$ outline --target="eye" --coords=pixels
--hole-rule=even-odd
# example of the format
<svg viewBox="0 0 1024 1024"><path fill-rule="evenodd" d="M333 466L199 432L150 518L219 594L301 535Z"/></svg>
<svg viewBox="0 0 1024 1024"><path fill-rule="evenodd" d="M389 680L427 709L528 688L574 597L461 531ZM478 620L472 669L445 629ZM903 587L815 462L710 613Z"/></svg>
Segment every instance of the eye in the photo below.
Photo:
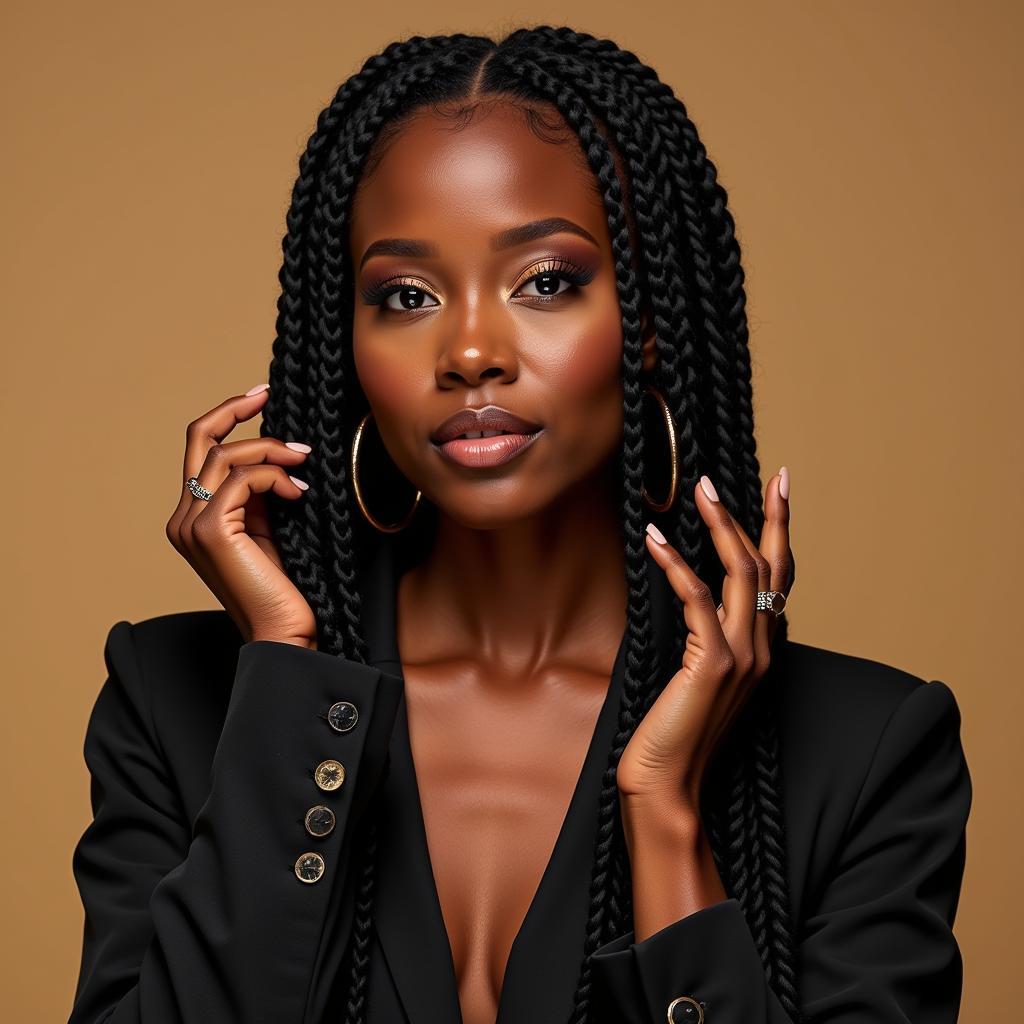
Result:
<svg viewBox="0 0 1024 1024"><path fill-rule="evenodd" d="M430 292L412 281L390 279L362 290L363 301L368 305L376 305L387 311L399 313L429 308L440 305Z"/></svg>
<svg viewBox="0 0 1024 1024"><path fill-rule="evenodd" d="M536 298L540 297L544 298L556 296L571 288L575 282L565 274L553 271L549 271L535 275L526 282L520 290L527 289L524 294L528 297ZM537 292L531 293L528 289L535 286Z"/></svg>
<svg viewBox="0 0 1024 1024"><path fill-rule="evenodd" d="M533 268L533 272L513 295L544 304L560 298L575 288L577 290L591 282L595 271L583 267L567 259L558 258L547 260Z"/></svg>
<svg viewBox="0 0 1024 1024"><path fill-rule="evenodd" d="M429 307L435 305L439 305L428 292L416 286L410 285L399 285L393 287L386 292L382 302L384 308L397 312L415 310Z"/></svg>

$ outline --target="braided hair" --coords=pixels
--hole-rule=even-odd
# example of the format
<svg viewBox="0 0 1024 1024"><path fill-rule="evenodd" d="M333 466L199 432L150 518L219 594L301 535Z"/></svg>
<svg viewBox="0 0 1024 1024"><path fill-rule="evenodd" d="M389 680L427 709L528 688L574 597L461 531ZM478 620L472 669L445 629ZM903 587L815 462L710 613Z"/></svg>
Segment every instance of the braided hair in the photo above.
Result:
<svg viewBox="0 0 1024 1024"><path fill-rule="evenodd" d="M725 574L687 483L705 471L715 479L722 502L757 544L763 527L762 490L755 446L743 269L727 196L684 105L637 56L612 42L562 27L517 28L500 40L465 34L414 36L391 44L342 84L322 113L302 155L287 217L268 400L261 435L315 440L304 470L309 488L301 504L267 496L272 526L285 569L309 602L318 622L318 648L365 664L368 654L361 626L360 551L372 546L372 529L356 514L348 468L352 433L369 406L358 384L352 353L353 272L348 249L348 226L357 185L412 110L452 102L469 112L477 102L499 98L535 113L538 104L554 107L578 141L606 210L621 314L624 422L619 479L628 597L623 691L600 794L585 935L569 1024L595 1020L590 956L597 948L632 928L631 883L616 786L616 766L629 739L668 678L654 651L645 541L645 422L641 311L650 312L659 356L653 382L664 393L677 428L682 486L674 506L657 518L663 531L718 598ZM772 990L793 1021L801 1021L780 790L778 690L769 671L743 709L706 772L701 808L724 887L743 909ZM360 823L352 929L343 969L345 1023L360 1024L366 1019L378 821L369 811ZM686 643L681 602L673 595L679 628L671 643L676 668ZM775 637L784 642L788 628L782 616Z"/></svg>

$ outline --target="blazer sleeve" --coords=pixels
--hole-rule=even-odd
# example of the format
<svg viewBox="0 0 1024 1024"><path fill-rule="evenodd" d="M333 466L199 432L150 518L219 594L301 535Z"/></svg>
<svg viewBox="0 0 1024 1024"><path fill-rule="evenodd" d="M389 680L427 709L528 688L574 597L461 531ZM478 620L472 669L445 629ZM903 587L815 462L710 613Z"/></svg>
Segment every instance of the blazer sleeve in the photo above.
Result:
<svg viewBox="0 0 1024 1024"><path fill-rule="evenodd" d="M922 682L902 699L884 727L822 893L797 927L797 979L804 1022L812 1024L952 1024L957 1020L962 988L962 958L952 931L965 864L966 826L972 798L972 785L960 738L960 714L953 692L942 681ZM705 1024L791 1024L792 1019L771 989L740 903L730 897L677 920L638 943L631 932L603 945L592 955L595 979L617 1024L647 1024L666 1020L669 1003L683 995L703 1004ZM697 1009L686 1001L674 1009L672 1020L697 1022Z"/></svg>
<svg viewBox="0 0 1024 1024"><path fill-rule="evenodd" d="M316 1020L327 979L340 961L344 943L324 936L329 923L335 921L350 860L352 825L368 804L382 774L403 682L376 668L284 642L260 640L240 645L232 690L212 762L209 795L190 823L161 752L130 623L122 620L110 628L103 651L108 674L90 714L84 742L93 817L74 849L72 865L85 913L81 967L69 1024L166 1024ZM340 761L346 771L340 788L324 792L314 781L315 766L327 757ZM327 805L335 814L334 830L317 839L305 827L305 812L317 803ZM347 732L337 732L327 723L326 710L342 699L357 706L357 723ZM296 859L308 851L320 854L326 866L316 882L303 882L295 871Z"/></svg>

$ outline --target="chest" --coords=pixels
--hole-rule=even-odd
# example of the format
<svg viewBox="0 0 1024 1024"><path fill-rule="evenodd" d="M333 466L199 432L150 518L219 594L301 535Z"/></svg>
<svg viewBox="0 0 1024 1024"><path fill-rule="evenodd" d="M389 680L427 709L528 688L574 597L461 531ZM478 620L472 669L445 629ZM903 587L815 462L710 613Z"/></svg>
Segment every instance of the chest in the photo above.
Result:
<svg viewBox="0 0 1024 1024"><path fill-rule="evenodd" d="M608 685L608 676L569 671L528 680L482 681L476 672L453 665L403 666L409 737L432 870L454 964L464 1024L494 1024L509 953L547 867L588 752Z"/></svg>

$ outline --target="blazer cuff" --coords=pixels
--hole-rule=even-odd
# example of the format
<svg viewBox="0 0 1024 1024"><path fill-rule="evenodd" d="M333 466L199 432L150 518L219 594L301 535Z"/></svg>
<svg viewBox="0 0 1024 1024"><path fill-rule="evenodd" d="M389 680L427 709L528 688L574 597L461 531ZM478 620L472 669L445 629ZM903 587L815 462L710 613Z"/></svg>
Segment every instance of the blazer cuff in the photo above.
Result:
<svg viewBox="0 0 1024 1024"><path fill-rule="evenodd" d="M703 1004L706 1024L753 1024L767 1021L782 1024L789 1018L767 990L767 980L761 960L738 899L728 898L671 923L638 943L633 930L598 948L591 956L596 985L612 1009L607 1019L629 1024L649 1024L666 1020L669 1005L683 995ZM697 1022L697 1016L692 1004L683 1001L674 1009L672 1021Z"/></svg>

